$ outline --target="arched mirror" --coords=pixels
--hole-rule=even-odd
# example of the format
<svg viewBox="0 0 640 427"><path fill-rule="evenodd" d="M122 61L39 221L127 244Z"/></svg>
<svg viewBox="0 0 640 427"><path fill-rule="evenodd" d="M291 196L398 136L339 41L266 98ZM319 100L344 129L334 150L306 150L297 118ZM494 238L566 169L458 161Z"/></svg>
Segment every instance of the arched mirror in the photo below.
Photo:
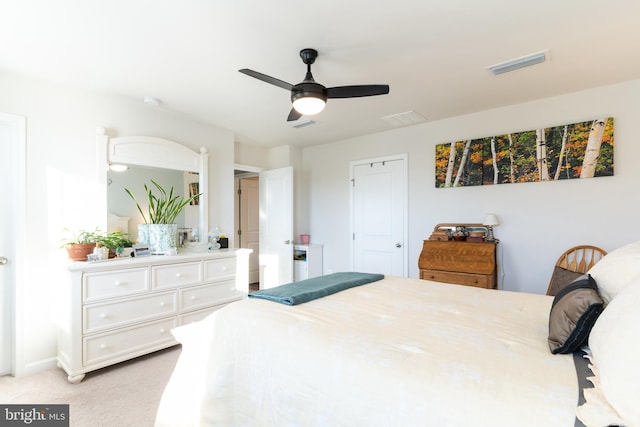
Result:
<svg viewBox="0 0 640 427"><path fill-rule="evenodd" d="M174 188L174 193L187 197L193 194L201 194L196 201L186 207L176 221L178 228L190 232L189 237L197 237L201 241L206 241L208 229L208 156L206 148L201 148L199 153L179 143L161 138L145 136L135 136L110 138L103 127L97 129L97 139L99 146L99 171L107 185L107 231L126 231L133 240L137 240L137 225L144 222L133 201L123 189L128 188L143 205L146 197L143 184L150 185L152 179L167 189ZM121 170L115 171L119 165Z"/></svg>

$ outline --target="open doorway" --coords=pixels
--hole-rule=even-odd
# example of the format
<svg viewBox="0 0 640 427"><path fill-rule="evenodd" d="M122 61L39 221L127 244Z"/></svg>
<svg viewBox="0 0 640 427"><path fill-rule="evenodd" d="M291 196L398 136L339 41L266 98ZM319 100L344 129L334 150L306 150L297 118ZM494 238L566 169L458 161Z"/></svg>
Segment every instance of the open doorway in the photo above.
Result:
<svg viewBox="0 0 640 427"><path fill-rule="evenodd" d="M260 169L248 166L244 166L236 165L234 172L235 178L234 182L235 188L235 220L234 233L235 247L253 249L249 261L249 275L250 291L259 289L259 279L260 275L259 260L259 175Z"/></svg>

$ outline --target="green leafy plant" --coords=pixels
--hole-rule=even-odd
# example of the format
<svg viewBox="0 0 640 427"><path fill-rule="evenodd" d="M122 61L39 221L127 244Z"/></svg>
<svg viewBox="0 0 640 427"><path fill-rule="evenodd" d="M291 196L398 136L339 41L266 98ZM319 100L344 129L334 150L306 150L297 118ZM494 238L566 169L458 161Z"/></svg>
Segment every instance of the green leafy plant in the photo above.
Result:
<svg viewBox="0 0 640 427"><path fill-rule="evenodd" d="M127 233L119 232L111 232L105 233L97 228L92 231L80 230L76 232L72 232L65 228L66 235L68 236L62 239L61 247L78 244L98 244L107 247L112 252L116 253L118 248L131 247L133 246L134 242L129 239Z"/></svg>
<svg viewBox="0 0 640 427"><path fill-rule="evenodd" d="M111 251L109 252L118 253L118 250L127 247L133 247L134 242L129 239L127 233L119 232L112 232L101 235L100 234L98 243L103 246L107 247Z"/></svg>
<svg viewBox="0 0 640 427"><path fill-rule="evenodd" d="M91 244L95 243L99 241L101 237L101 233L97 227L94 231L78 230L80 231L73 232L68 229L65 229L66 236L61 241L61 247L78 244Z"/></svg>
<svg viewBox="0 0 640 427"><path fill-rule="evenodd" d="M202 194L196 194L189 197L184 197L174 194L174 189L172 186L168 192L159 184L153 180L151 180L152 187L145 185L144 186L148 203L148 219L140 204L134 195L129 189L125 188L126 192L134 201L146 224L172 224L185 206ZM152 190L154 186L159 195L154 194Z"/></svg>

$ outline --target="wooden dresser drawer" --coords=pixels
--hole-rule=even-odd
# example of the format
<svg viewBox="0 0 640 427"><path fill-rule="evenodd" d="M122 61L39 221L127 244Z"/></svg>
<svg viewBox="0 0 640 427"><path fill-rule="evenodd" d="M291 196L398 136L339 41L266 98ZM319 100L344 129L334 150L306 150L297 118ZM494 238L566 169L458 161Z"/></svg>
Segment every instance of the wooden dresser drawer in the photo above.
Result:
<svg viewBox="0 0 640 427"><path fill-rule="evenodd" d="M495 288L495 284L493 283L492 276L488 275L469 274L463 273L449 272L434 270L421 270L421 279L449 283L486 288Z"/></svg>
<svg viewBox="0 0 640 427"><path fill-rule="evenodd" d="M236 289L235 279L201 286L192 287L181 290L181 311L192 310L208 306L226 303L232 301L242 299L243 293Z"/></svg>
<svg viewBox="0 0 640 427"><path fill-rule="evenodd" d="M149 268L135 268L115 271L84 273L82 280L82 290L83 302L88 302L101 300L107 298L122 296L145 292L149 289Z"/></svg>
<svg viewBox="0 0 640 427"><path fill-rule="evenodd" d="M425 240L418 262L421 279L492 289L497 289L496 242L477 242Z"/></svg>
<svg viewBox="0 0 640 427"><path fill-rule="evenodd" d="M423 269L475 274L494 274L496 267L496 245L491 243L455 242L457 241L427 241L423 242L423 248L418 261L419 268Z"/></svg>
<svg viewBox="0 0 640 427"><path fill-rule="evenodd" d="M171 264L152 267L152 285L153 289L173 287L195 284L202 282L201 262L191 262L189 263Z"/></svg>
<svg viewBox="0 0 640 427"><path fill-rule="evenodd" d="M148 350L159 349L171 345L176 342L169 330L177 326L176 317L143 324L109 333L99 335L83 339L83 361L84 365L89 365L106 361L112 362L119 358L123 360L148 352Z"/></svg>
<svg viewBox="0 0 640 427"><path fill-rule="evenodd" d="M235 276L236 270L236 260L234 257L228 258L205 261L204 264L204 280L208 282L211 281L215 281L224 280Z"/></svg>
<svg viewBox="0 0 640 427"><path fill-rule="evenodd" d="M87 305L83 307L83 329L84 333L91 333L111 328L123 326L137 322L145 321L164 316L175 315L177 312L177 291L161 293L108 303Z"/></svg>

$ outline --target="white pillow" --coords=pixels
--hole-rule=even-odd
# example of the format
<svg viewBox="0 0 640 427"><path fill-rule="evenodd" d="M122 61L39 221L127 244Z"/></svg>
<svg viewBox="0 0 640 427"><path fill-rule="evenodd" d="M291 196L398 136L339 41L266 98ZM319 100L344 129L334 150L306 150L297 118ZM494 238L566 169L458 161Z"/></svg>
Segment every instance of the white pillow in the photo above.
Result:
<svg viewBox="0 0 640 427"><path fill-rule="evenodd" d="M640 389L640 325L640 276L629 283L611 302L604 310L596 322L590 334L589 341L589 346L592 353L593 361L597 369L602 392L607 401L625 421L625 425L634 426L640 426L640 407L639 403Z"/></svg>
<svg viewBox="0 0 640 427"><path fill-rule="evenodd" d="M634 278L640 276L640 241L623 246L609 253L593 266L588 272L595 280L598 286L598 290L605 303L609 303L624 287L628 283Z"/></svg>

